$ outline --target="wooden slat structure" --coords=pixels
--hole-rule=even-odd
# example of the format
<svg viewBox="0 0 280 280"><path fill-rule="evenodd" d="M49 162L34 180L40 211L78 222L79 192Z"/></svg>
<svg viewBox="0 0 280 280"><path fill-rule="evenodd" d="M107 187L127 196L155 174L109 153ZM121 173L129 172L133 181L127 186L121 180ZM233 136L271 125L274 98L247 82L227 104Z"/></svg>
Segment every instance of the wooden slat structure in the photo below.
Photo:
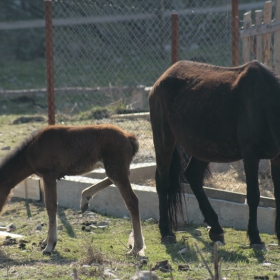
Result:
<svg viewBox="0 0 280 280"><path fill-rule="evenodd" d="M280 45L280 0L274 0L274 7L272 1L266 1L264 4L264 10L256 10L254 14L254 23L253 23L251 11L245 13L243 20L243 27L240 33L240 37L242 40L242 57L243 63L247 62L253 59L256 59L261 62L273 68L276 74L280 74L280 51L279 53ZM272 13L273 7L274 10L275 19L272 19Z"/></svg>

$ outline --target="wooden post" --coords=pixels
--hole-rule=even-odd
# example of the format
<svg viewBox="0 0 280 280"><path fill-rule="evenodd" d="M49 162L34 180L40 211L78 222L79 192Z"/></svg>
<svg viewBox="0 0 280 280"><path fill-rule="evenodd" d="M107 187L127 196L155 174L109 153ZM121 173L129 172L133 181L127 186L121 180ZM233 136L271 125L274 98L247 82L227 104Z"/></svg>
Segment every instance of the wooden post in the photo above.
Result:
<svg viewBox="0 0 280 280"><path fill-rule="evenodd" d="M238 35L239 31L238 24L238 0L232 0L232 66L237 66L238 64Z"/></svg>
<svg viewBox="0 0 280 280"><path fill-rule="evenodd" d="M172 32L171 37L172 42L171 51L171 65L172 65L178 61L178 14L176 13L172 13L171 18L172 23L171 32Z"/></svg>
<svg viewBox="0 0 280 280"><path fill-rule="evenodd" d="M261 62L263 62L263 54L262 39L262 35L256 35L256 59ZM256 10L255 13L255 24L257 29L262 25L262 21L263 11L261 10Z"/></svg>
<svg viewBox="0 0 280 280"><path fill-rule="evenodd" d="M52 1L50 0L45 0L45 21L46 43L46 57L47 83L48 105L48 121L49 125L51 125L55 124L55 112L54 107L55 109L54 96L54 75L53 54L53 47L52 26Z"/></svg>
<svg viewBox="0 0 280 280"><path fill-rule="evenodd" d="M263 60L264 64L269 65L267 66L272 66L271 63L271 33L267 33L263 35ZM267 24L271 22L272 12L272 2L270 1L266 1L264 5L264 24Z"/></svg>
<svg viewBox="0 0 280 280"><path fill-rule="evenodd" d="M246 37L242 39L242 59L243 63L250 61L250 37ZM243 26L244 30L248 29L250 28L252 24L251 15L251 11L250 11L244 14L244 24Z"/></svg>
<svg viewBox="0 0 280 280"><path fill-rule="evenodd" d="M279 75L280 73L280 54L279 50L280 46L280 31L275 31L274 36L274 67L275 73ZM280 20L280 0L275 0L275 20L278 21Z"/></svg>

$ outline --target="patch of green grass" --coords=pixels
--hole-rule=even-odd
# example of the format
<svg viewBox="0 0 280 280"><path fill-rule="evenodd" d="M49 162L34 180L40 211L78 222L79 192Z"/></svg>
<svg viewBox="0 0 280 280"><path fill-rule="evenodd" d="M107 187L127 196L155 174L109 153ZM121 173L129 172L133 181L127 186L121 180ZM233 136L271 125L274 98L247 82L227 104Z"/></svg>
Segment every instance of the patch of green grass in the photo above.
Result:
<svg viewBox="0 0 280 280"><path fill-rule="evenodd" d="M74 267L81 279L104 279L104 269L111 269L119 279L128 279L139 270L148 270L155 266L157 262L168 260L173 269L172 273L173 279L209 279L209 274L203 262L196 249L195 244L197 244L209 267L213 272L213 244L209 239L206 227L189 224L185 226L177 235L177 244L161 245L158 225L141 222L147 248L145 252L149 259L147 264L143 265L135 258L126 256L126 242L131 229L131 222L125 219L114 218L95 214L94 217L84 216L78 211L70 209L59 208L58 215L58 226L62 226L62 230L58 231L58 240L56 248L51 256L43 256L39 244L47 235L47 214L43 203L15 199L6 206L6 210L0 218L0 222L4 224L14 223L17 228L15 233L24 235L24 240L28 241L25 249L19 249L18 244L6 246L0 244L0 279L71 279ZM261 233L261 237L267 245L269 251L261 251L248 248L248 240L244 231L226 228L226 245L218 248L218 257L222 264L221 268L222 276L231 279L254 279L254 276L268 276L271 280L280 270L280 248L275 246L268 246L271 242L277 242L275 236ZM110 226L104 230L98 229L87 232L82 230L82 222L91 220L102 221L106 219L110 221ZM158 270L156 272L160 279L171 279L170 272L162 272ZM178 270L178 264L189 264L190 269L184 272ZM187 247L187 253L180 255L177 251L183 247ZM196 236L193 231L197 228L201 230L202 236ZM43 224L42 230L36 230L36 225ZM264 266L265 261L271 265Z"/></svg>
<svg viewBox="0 0 280 280"><path fill-rule="evenodd" d="M0 89L11 90L19 89L23 89L46 88L46 60L42 58L43 59L38 59L30 61L22 61L13 59L7 60L3 60L1 64L0 71Z"/></svg>

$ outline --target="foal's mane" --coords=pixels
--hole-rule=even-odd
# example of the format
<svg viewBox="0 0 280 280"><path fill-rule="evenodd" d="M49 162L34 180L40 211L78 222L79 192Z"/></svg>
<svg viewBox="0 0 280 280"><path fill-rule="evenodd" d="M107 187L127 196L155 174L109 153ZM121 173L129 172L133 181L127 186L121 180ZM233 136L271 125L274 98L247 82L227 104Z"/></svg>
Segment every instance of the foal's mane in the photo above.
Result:
<svg viewBox="0 0 280 280"><path fill-rule="evenodd" d="M17 146L2 159L0 163L0 169L4 166L12 162L17 159L17 158L27 147L36 137L38 135L39 131L36 131L34 132L22 142L21 143L19 146Z"/></svg>

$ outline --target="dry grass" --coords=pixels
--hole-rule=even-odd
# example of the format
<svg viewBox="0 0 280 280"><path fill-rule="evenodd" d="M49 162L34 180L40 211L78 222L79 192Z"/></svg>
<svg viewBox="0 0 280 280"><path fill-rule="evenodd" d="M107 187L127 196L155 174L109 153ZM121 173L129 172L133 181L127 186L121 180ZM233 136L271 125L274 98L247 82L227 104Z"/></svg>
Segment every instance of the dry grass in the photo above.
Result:
<svg viewBox="0 0 280 280"><path fill-rule="evenodd" d="M211 176L205 180L205 186L220 189L229 191L242 193L246 194L246 180L243 165L241 161L236 163L230 164L228 169L221 172L215 169L215 165L212 169L212 176ZM268 166L266 162L260 164L259 177L259 183L261 196L270 197L274 197L274 189L270 173Z"/></svg>
<svg viewBox="0 0 280 280"><path fill-rule="evenodd" d="M213 174L204 180L205 186L208 187L235 192L246 194L246 180L242 162L238 162L230 165L228 169L223 171L215 169L215 165L211 172ZM274 189L269 170L264 170L262 169L259 173L259 183L261 196L274 198ZM145 179L139 183L140 185L151 186L156 187L155 179Z"/></svg>

